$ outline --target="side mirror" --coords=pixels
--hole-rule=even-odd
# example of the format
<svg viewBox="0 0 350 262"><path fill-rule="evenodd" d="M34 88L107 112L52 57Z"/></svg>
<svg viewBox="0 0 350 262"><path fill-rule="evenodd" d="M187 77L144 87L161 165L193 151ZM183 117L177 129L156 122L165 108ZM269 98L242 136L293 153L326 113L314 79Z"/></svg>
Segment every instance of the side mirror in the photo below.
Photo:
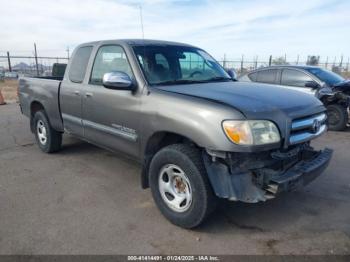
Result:
<svg viewBox="0 0 350 262"><path fill-rule="evenodd" d="M317 82L313 81L308 81L305 83L305 87L307 87L315 89L319 88L320 86Z"/></svg>
<svg viewBox="0 0 350 262"><path fill-rule="evenodd" d="M228 69L227 72L228 74L231 78L232 79L237 81L237 77L238 79L236 71L233 69Z"/></svg>
<svg viewBox="0 0 350 262"><path fill-rule="evenodd" d="M128 90L133 91L134 89L134 85L129 75L121 71L112 71L114 72L105 73L103 76L103 86L110 89L123 90Z"/></svg>

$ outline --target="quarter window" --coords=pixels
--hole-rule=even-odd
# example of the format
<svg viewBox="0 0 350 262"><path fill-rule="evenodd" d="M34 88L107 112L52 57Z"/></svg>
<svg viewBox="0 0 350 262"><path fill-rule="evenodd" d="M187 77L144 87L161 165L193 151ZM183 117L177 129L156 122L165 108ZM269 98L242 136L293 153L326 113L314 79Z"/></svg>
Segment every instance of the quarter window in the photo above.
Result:
<svg viewBox="0 0 350 262"><path fill-rule="evenodd" d="M111 46L102 46L98 51L96 56L91 74L90 83L97 85L102 85L102 80L105 73L116 71L120 71L125 73L132 77L132 72L128 61L125 53L122 47L118 46L114 46L110 45Z"/></svg>
<svg viewBox="0 0 350 262"><path fill-rule="evenodd" d="M289 69L284 69L282 72L281 80L281 84L284 85L292 86L305 87L305 84L308 82L314 81L313 80L311 77L300 71Z"/></svg>
<svg viewBox="0 0 350 262"><path fill-rule="evenodd" d="M83 80L85 76L87 66L92 50L92 46L83 46L85 47L80 47L76 52L71 63L69 71L69 78L72 82L79 83L83 82Z"/></svg>
<svg viewBox="0 0 350 262"><path fill-rule="evenodd" d="M255 73L250 73L248 76L250 80L255 82L256 80L257 82L257 72L253 72Z"/></svg>

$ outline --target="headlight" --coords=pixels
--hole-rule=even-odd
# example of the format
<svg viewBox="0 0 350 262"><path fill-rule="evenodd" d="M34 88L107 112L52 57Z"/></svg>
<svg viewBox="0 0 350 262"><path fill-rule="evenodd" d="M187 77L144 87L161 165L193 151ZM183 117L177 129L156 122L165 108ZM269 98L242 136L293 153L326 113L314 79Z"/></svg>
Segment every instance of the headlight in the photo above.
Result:
<svg viewBox="0 0 350 262"><path fill-rule="evenodd" d="M223 122L223 128L228 138L234 143L240 145L260 145L276 143L280 141L280 135L278 130L275 124L269 121L265 120L228 120Z"/></svg>

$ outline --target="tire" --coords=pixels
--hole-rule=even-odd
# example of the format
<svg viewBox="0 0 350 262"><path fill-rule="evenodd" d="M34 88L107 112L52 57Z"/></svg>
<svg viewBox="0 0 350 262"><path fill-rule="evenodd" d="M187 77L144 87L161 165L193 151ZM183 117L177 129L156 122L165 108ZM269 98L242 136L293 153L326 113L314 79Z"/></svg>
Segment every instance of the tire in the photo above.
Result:
<svg viewBox="0 0 350 262"><path fill-rule="evenodd" d="M341 131L345 129L347 125L348 121L348 114L347 110L344 106L336 104L332 104L327 106L329 128L329 130L336 131Z"/></svg>
<svg viewBox="0 0 350 262"><path fill-rule="evenodd" d="M34 127L33 128L38 146L43 152L47 153L51 153L59 151L61 149L62 139L62 133L58 132L52 128L44 111L37 111L34 116L33 119L33 123Z"/></svg>
<svg viewBox="0 0 350 262"><path fill-rule="evenodd" d="M150 165L149 177L150 186L155 203L161 212L171 223L184 228L193 228L201 224L216 207L216 198L209 182L200 152L197 148L182 144L173 144L162 149L154 155ZM185 197L185 201L181 202L177 200L183 197ZM171 195L174 197L172 201Z"/></svg>

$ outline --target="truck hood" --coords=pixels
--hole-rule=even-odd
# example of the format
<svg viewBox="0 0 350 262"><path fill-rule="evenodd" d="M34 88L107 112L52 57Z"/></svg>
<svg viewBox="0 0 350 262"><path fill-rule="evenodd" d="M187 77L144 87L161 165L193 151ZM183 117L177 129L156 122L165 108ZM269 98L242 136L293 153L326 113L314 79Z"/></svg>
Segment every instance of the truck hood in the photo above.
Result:
<svg viewBox="0 0 350 262"><path fill-rule="evenodd" d="M230 106L238 110L249 119L266 119L277 123L281 130L286 128L292 119L318 113L326 110L318 99L311 95L271 85L246 82L216 82L212 83L166 86L157 86L157 88L164 91L206 99Z"/></svg>
<svg viewBox="0 0 350 262"><path fill-rule="evenodd" d="M263 113L261 114L271 113L275 111L281 112L288 116L293 118L312 114L315 112L319 112L324 110L321 102L313 96L296 91L283 88L277 86L257 83L241 82L217 82L215 83L193 84L187 85L165 86L159 86L158 88L165 91L198 97L222 103L231 106L240 111L248 118L256 118L257 114Z"/></svg>

